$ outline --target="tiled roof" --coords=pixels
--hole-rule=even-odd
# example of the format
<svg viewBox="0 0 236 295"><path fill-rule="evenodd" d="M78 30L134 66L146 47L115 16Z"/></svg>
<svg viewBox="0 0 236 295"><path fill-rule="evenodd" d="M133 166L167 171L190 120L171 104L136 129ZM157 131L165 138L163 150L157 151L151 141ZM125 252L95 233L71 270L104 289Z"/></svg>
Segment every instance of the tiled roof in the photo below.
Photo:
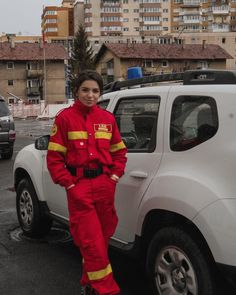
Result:
<svg viewBox="0 0 236 295"><path fill-rule="evenodd" d="M14 48L11 48L10 42L2 42L4 43L0 43L0 61L24 61L43 60L44 58L44 53L42 48L40 48L40 44L38 43L16 43L14 44ZM67 55L66 51L63 45L61 44L46 43L44 46L45 46L45 59L48 60L63 60L68 58Z"/></svg>
<svg viewBox="0 0 236 295"><path fill-rule="evenodd" d="M210 60L219 59L229 59L234 58L229 54L222 48L218 45L210 44L205 44L205 47L201 44L187 44L183 45L171 44L159 44L135 43L131 44L119 43L104 43L97 55L97 61L104 52L107 49L113 52L117 57L125 59L163 59L179 59L177 60L200 59Z"/></svg>

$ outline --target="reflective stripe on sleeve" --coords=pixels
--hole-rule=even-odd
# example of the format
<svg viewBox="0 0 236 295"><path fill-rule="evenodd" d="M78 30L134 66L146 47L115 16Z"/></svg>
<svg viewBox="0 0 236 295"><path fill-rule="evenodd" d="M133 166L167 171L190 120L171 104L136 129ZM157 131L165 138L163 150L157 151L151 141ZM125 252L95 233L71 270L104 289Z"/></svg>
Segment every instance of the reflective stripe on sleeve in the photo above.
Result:
<svg viewBox="0 0 236 295"><path fill-rule="evenodd" d="M105 277L111 273L112 273L112 269L110 264L108 264L106 268L98 271L91 272L87 272L87 273L89 280L97 280L101 279Z"/></svg>
<svg viewBox="0 0 236 295"><path fill-rule="evenodd" d="M64 154L66 154L67 150L67 148L57 143L51 142L49 142L48 149L48 150L53 151L60 152Z"/></svg>
<svg viewBox="0 0 236 295"><path fill-rule="evenodd" d="M68 138L69 140L84 139L88 139L88 133L85 131L72 131L68 132Z"/></svg>
<svg viewBox="0 0 236 295"><path fill-rule="evenodd" d="M112 153L122 149L126 148L126 147L123 141L120 142L116 144L111 145L110 149L110 153L111 151Z"/></svg>
<svg viewBox="0 0 236 295"><path fill-rule="evenodd" d="M110 140L112 136L112 133L104 132L95 132L95 138L98 139L106 139Z"/></svg>

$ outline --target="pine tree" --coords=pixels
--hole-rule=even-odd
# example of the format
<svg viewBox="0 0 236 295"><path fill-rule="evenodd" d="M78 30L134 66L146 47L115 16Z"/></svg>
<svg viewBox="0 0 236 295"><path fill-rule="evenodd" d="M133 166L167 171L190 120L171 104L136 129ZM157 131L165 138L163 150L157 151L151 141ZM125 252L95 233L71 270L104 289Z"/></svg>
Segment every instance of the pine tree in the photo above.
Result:
<svg viewBox="0 0 236 295"><path fill-rule="evenodd" d="M87 69L93 69L95 68L94 63L94 57L93 59L94 54L91 46L89 42L84 28L83 25L80 25L78 30L75 35L73 42L71 56L70 62L71 68L72 88L73 86L73 82L77 77L79 73Z"/></svg>

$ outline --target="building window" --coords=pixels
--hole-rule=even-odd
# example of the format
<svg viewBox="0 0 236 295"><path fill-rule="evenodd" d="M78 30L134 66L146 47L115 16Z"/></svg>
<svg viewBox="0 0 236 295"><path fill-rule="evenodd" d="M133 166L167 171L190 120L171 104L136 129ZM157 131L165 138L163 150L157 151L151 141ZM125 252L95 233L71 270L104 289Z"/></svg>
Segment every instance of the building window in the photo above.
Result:
<svg viewBox="0 0 236 295"><path fill-rule="evenodd" d="M12 62L7 62L7 69L14 69L14 63Z"/></svg>
<svg viewBox="0 0 236 295"><path fill-rule="evenodd" d="M208 62L206 61L199 61L197 65L197 68L200 69L207 69L208 67Z"/></svg>
<svg viewBox="0 0 236 295"><path fill-rule="evenodd" d="M148 68L153 67L153 60L144 60L144 67L150 67Z"/></svg>
<svg viewBox="0 0 236 295"><path fill-rule="evenodd" d="M8 80L8 86L13 86L14 82L13 84L13 80Z"/></svg>
<svg viewBox="0 0 236 295"><path fill-rule="evenodd" d="M162 61L162 67L168 67L168 61Z"/></svg>
<svg viewBox="0 0 236 295"><path fill-rule="evenodd" d="M27 70L38 70L39 68L39 64L36 62L28 62L26 66L27 68Z"/></svg>

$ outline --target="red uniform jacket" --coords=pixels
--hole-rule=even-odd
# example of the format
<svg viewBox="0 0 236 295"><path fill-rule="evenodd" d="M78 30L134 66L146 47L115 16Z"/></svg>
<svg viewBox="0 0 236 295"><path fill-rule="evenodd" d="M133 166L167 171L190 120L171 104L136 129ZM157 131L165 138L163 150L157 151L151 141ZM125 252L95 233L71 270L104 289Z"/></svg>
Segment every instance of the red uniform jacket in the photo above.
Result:
<svg viewBox="0 0 236 295"><path fill-rule="evenodd" d="M47 156L47 165L52 178L54 182L67 187L79 180L75 177L67 170L66 165L77 168L80 168L92 162L97 162L108 168L111 174L115 174L119 177L123 175L127 159L126 154L127 150L122 140L113 114L103 109L96 105L90 108L83 105L78 99L73 106L63 110L56 117L51 133Z"/></svg>

